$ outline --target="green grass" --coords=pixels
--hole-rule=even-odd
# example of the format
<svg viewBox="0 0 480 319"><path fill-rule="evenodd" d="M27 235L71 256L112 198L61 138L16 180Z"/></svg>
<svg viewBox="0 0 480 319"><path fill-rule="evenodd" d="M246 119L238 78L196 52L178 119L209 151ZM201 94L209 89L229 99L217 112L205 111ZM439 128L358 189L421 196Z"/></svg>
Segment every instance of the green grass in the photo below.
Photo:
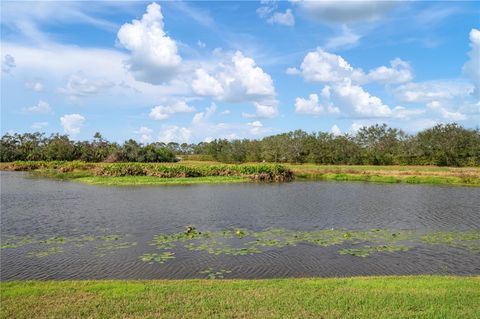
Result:
<svg viewBox="0 0 480 319"><path fill-rule="evenodd" d="M367 318L477 318L480 311L480 277L407 276L409 277L364 277L340 278L244 280L170 280L148 281L38 281L4 282L0 283L1 299L1 307L0 318L182 318Z"/></svg>
<svg viewBox="0 0 480 319"><path fill-rule="evenodd" d="M201 184L235 183L242 182L250 182L251 180L245 177L239 176L219 176L197 177L175 178L162 178L151 176L121 176L117 177L105 176L92 176L88 177L82 177L74 179L76 181L92 185L117 186L137 186L160 185L178 185Z"/></svg>
<svg viewBox="0 0 480 319"><path fill-rule="evenodd" d="M480 178L465 178L454 176L429 176L421 175L417 176L413 175L376 175L370 172L370 173L361 174L349 173L335 173L297 174L298 179L313 180L342 181L359 181L364 182L387 183L397 183L420 184L448 185L467 186L480 186Z"/></svg>

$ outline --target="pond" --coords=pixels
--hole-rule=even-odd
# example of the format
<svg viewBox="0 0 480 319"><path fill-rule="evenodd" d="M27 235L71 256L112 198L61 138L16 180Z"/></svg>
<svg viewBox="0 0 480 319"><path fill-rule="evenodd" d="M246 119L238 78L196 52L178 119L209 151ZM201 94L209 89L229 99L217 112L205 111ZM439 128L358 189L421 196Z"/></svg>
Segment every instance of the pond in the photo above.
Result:
<svg viewBox="0 0 480 319"><path fill-rule="evenodd" d="M252 278L416 274L480 274L480 188L395 184L380 184L337 182L297 182L278 184L247 183L233 184L145 187L100 187L65 181L35 178L19 172L1 172L1 280L40 279L111 279L200 278Z"/></svg>

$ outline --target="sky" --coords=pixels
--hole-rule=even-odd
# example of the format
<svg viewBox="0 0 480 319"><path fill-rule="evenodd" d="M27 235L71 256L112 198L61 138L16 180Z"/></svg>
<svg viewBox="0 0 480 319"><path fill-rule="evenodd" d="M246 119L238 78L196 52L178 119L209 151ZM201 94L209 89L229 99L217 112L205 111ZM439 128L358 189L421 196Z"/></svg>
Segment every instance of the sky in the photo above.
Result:
<svg viewBox="0 0 480 319"><path fill-rule="evenodd" d="M411 134L440 123L456 122L465 127L476 128L480 125L480 2L440 1L294 1L171 1L167 2L89 1L1 1L1 133L46 132L67 134L74 140L91 139L96 131L109 140L120 142L132 138L144 143L165 142L194 143L216 139L259 138L298 129L310 132L324 131L334 134L353 134L362 126L385 123Z"/></svg>

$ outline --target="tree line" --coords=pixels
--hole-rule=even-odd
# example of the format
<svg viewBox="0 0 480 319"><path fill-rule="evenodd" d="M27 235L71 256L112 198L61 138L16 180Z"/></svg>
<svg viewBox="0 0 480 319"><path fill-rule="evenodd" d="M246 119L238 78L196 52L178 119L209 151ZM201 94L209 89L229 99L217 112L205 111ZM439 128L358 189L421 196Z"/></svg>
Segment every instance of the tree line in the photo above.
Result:
<svg viewBox="0 0 480 319"><path fill-rule="evenodd" d="M480 166L480 130L464 128L455 123L450 124L440 124L411 135L407 134L401 130L378 124L362 128L353 134L334 135L326 132L310 133L301 130L270 136L260 139L239 139L235 140L217 139L211 142L201 142L196 144L178 143L155 143L143 144L131 139L121 144L108 142L97 132L91 141L73 141L67 135L53 134L48 137L41 133L6 134L2 137L0 147L0 161L5 162L20 160L65 160L80 160L88 162L173 162L181 158L204 160L212 160L229 163L256 162L312 163L321 164L394 165Z"/></svg>

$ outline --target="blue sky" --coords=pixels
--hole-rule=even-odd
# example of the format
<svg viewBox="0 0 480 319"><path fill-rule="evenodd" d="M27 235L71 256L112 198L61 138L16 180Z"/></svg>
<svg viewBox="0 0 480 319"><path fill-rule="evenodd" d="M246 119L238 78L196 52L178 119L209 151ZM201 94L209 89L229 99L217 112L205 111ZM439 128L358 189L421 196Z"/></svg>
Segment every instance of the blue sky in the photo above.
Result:
<svg viewBox="0 0 480 319"><path fill-rule="evenodd" d="M107 139L120 142L131 137L143 142L166 141L197 142L220 138L256 138L296 129L353 134L359 127L376 123L385 123L412 133L439 123L456 122L466 127L477 127L480 121L480 2L415 1L260 1L132 2L2 1L1 24L1 133L42 131L48 133L59 132L68 134L75 139L89 139L99 130Z"/></svg>

